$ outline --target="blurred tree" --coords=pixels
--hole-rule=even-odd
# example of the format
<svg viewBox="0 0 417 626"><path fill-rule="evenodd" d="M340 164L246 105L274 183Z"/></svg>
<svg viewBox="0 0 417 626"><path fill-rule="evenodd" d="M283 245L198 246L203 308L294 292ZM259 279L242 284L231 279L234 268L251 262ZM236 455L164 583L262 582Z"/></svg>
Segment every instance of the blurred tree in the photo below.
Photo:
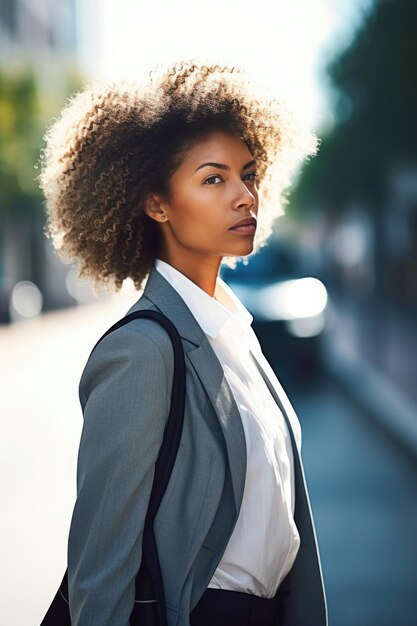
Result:
<svg viewBox="0 0 417 626"><path fill-rule="evenodd" d="M43 228L46 219L38 180L40 151L43 145L43 136L52 118L64 106L66 97L82 87L82 77L73 65L62 61L45 66L40 63L31 64L27 61L18 61L17 65L0 68L0 323L9 321L9 299L12 288L20 280L32 280L46 294L45 305L48 309L47 290L48 277L44 273L45 243Z"/></svg>
<svg viewBox="0 0 417 626"><path fill-rule="evenodd" d="M351 45L329 64L327 72L336 90L335 125L329 136L322 136L322 141L318 155L304 171L292 196L291 208L302 210L313 204L320 204L325 211L338 212L347 202L357 199L364 201L370 209L378 210L380 198L384 193L384 184L389 166L397 161L417 160L417 125L415 121L417 106L417 38L416 34L417 16L417 2L413 0L380 0L375 2L371 10L363 21Z"/></svg>
<svg viewBox="0 0 417 626"><path fill-rule="evenodd" d="M0 70L0 209L2 218L12 211L14 215L31 210L33 206L39 205L39 196L38 187L34 180L35 173L34 166L42 134L40 119L40 106L33 71L26 70L17 74L8 75Z"/></svg>
<svg viewBox="0 0 417 626"><path fill-rule="evenodd" d="M35 70L25 65L16 71L0 69L0 221L27 216L31 216L35 219L43 217L41 205L42 199L36 178L38 174L36 168L44 132L51 116L62 107L67 96L81 86L81 77L71 68L66 68L64 86L57 89L56 83L52 79L47 90Z"/></svg>

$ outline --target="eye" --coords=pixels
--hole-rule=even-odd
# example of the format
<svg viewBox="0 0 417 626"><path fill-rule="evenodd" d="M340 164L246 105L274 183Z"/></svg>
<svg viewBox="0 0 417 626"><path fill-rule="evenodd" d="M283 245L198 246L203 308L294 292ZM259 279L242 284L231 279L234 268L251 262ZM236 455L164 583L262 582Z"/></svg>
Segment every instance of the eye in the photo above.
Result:
<svg viewBox="0 0 417 626"><path fill-rule="evenodd" d="M218 175L212 175L205 179L204 184L210 184L208 185L214 184L216 184L212 181L217 178L221 180L221 177Z"/></svg>
<svg viewBox="0 0 417 626"><path fill-rule="evenodd" d="M250 179L253 183L258 178L258 174L255 172L250 172L243 177L246 178L247 176L251 176L254 177Z"/></svg>

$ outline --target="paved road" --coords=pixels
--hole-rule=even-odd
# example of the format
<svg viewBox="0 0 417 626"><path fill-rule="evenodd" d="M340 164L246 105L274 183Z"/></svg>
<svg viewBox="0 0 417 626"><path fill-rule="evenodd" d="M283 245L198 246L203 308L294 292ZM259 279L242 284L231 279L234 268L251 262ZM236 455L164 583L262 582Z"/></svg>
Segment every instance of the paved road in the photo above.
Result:
<svg viewBox="0 0 417 626"><path fill-rule="evenodd" d="M0 485L3 506L0 521L0 586L2 593L0 608L0 624L6 626L38 626L66 568L66 541L75 494L76 453L83 420L76 392L82 366L96 340L109 325L124 314L138 296L134 294L109 305L97 304L50 315L0 331L0 446ZM415 626L417 622L416 530L417 526L417 480L415 470L330 381L324 379L316 389L292 390L284 385L303 425L303 454L320 545L329 606L330 626Z"/></svg>
<svg viewBox="0 0 417 626"><path fill-rule="evenodd" d="M370 422L336 385L326 379L317 388L309 390L285 387L302 424L303 432L303 455L319 541L328 600L330 626L417 626L417 467L403 456L393 443Z"/></svg>

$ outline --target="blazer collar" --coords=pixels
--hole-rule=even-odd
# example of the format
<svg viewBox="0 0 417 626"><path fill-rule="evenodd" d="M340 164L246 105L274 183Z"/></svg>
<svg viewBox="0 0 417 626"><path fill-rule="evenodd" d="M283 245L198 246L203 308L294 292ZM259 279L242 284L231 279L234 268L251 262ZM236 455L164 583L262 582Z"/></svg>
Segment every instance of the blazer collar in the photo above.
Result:
<svg viewBox="0 0 417 626"><path fill-rule="evenodd" d="M196 346L200 346L205 334L183 299L176 290L154 266L151 267L148 278L142 295L130 309L128 313L148 307L147 303L142 301L142 298L146 298L150 301L174 323L181 337L191 342Z"/></svg>

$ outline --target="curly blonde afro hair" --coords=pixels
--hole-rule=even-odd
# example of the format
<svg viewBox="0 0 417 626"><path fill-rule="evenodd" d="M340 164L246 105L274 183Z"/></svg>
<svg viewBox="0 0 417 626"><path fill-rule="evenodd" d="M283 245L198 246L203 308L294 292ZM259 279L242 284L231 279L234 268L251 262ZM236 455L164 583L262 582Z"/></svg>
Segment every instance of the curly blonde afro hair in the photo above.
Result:
<svg viewBox="0 0 417 626"><path fill-rule="evenodd" d="M76 259L81 265L78 275L91 279L94 287L109 283L118 291L128 277L139 290L159 250L160 234L157 224L143 210L147 194L154 192L169 195L169 180L186 155L187 147L211 130L226 130L243 139L257 162L259 202L258 222L253 253L263 246L270 235L275 218L284 213L285 193L290 184L290 177L300 160L317 152L317 136L299 126L285 104L261 94L260 84L254 84L240 69L185 61L163 71L154 69L145 83L93 81L67 101L58 119L54 120L44 136L46 144L41 153L40 185L45 197L47 219L44 231L65 263ZM225 256L221 262L235 269L237 258Z"/></svg>

